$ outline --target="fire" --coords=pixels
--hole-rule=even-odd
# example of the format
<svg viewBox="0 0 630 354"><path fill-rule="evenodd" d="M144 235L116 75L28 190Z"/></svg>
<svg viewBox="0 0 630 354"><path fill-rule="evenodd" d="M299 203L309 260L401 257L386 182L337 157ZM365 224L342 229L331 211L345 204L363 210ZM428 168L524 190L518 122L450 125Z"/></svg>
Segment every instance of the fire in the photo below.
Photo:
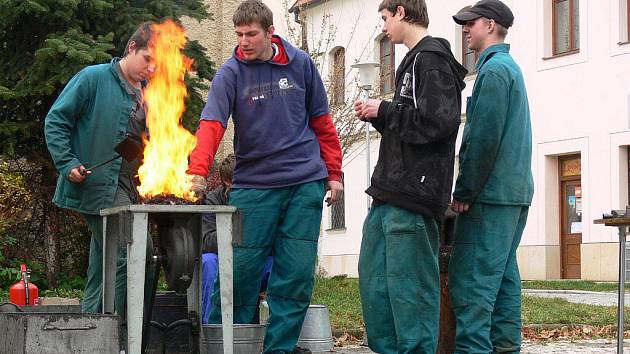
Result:
<svg viewBox="0 0 630 354"><path fill-rule="evenodd" d="M193 61L181 53L186 43L185 30L170 20L152 27L153 33L149 46L152 50L155 63L155 71L143 93L144 100L147 108L147 124L150 138L145 140L144 161L138 172L141 184L138 188L140 195L145 198L149 198L161 195L169 195L194 201L196 198L190 189L190 183L186 173L188 165L187 159L196 144L196 137L181 125L181 117L185 109L184 100L187 95L187 90L184 80L185 73L190 69Z"/></svg>

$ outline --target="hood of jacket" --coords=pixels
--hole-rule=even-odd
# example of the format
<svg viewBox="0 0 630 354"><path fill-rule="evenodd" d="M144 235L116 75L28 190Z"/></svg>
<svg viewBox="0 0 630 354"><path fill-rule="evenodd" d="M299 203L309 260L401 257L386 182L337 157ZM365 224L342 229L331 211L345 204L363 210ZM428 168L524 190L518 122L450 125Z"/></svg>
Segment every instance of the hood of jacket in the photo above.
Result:
<svg viewBox="0 0 630 354"><path fill-rule="evenodd" d="M399 76L406 71L408 66L413 65L418 55L423 52L432 52L446 58L451 68L457 79L456 82L457 86L460 91L464 89L466 85L464 81L465 76L468 74L468 70L458 62L452 53L450 45L446 39L429 36L426 36L416 44L416 46L409 51L403 60L404 64L403 70L396 71L396 82L398 82Z"/></svg>

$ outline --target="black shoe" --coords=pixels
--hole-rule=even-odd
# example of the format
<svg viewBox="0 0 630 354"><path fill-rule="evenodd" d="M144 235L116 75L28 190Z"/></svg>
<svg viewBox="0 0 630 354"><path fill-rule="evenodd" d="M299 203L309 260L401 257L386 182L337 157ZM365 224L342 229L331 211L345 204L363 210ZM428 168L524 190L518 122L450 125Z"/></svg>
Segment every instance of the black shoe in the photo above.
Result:
<svg viewBox="0 0 630 354"><path fill-rule="evenodd" d="M292 353L293 354L312 354L312 352L311 350L307 348L303 348L298 346L296 346Z"/></svg>

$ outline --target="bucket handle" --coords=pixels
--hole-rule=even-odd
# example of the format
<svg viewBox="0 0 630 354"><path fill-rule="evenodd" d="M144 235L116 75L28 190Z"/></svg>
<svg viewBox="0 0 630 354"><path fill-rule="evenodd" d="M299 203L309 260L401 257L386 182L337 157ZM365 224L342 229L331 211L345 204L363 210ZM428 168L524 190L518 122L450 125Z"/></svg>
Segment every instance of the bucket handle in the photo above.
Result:
<svg viewBox="0 0 630 354"><path fill-rule="evenodd" d="M78 326L62 327L50 324L47 324L42 327L42 330L49 331L53 330L64 331L73 331L90 330L95 329L98 327L94 324L89 324L85 326Z"/></svg>

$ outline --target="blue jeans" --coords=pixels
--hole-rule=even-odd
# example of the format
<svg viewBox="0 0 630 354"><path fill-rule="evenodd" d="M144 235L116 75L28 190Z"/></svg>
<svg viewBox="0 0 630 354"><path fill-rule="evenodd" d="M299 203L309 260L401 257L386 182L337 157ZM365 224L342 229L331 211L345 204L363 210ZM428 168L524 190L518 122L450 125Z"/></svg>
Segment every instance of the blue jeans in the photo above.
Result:
<svg viewBox="0 0 630 354"><path fill-rule="evenodd" d="M218 255L214 253L203 253L202 258L202 324L209 324L209 319L212 308L212 298L216 280L218 275ZM267 283L273 262L273 257L269 256L266 262L261 278L261 285L260 292L266 291L267 287Z"/></svg>

